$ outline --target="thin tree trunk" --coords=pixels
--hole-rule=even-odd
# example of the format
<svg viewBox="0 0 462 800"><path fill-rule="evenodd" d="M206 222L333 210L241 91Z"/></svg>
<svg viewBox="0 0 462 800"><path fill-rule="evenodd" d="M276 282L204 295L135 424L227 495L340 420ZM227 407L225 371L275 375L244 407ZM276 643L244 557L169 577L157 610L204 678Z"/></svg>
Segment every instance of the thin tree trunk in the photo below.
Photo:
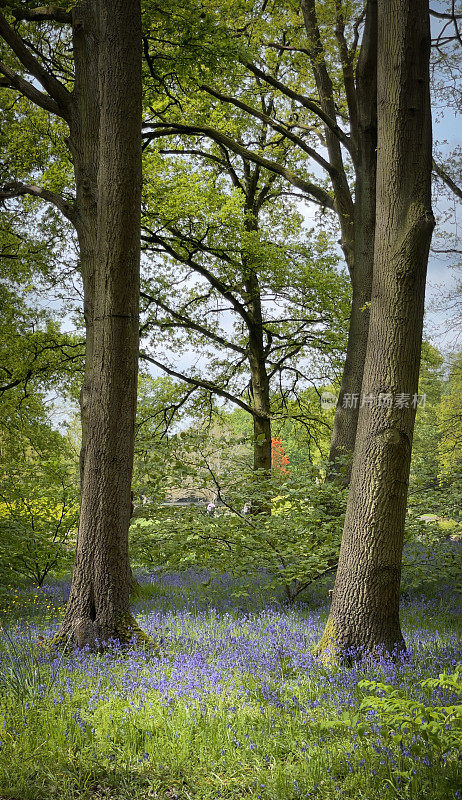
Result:
<svg viewBox="0 0 462 800"><path fill-rule="evenodd" d="M254 470L262 470L269 476L271 472L271 448L270 383L266 368L266 357L263 336L263 319L260 287L257 274L247 256L243 255L242 261L245 274L246 305L250 320L247 324L249 339L248 355L251 377L252 406L256 413L253 418L254 439L253 452L253 464ZM248 193L246 198L244 227L249 232L254 232L258 230L258 213L255 207L255 195L258 182L259 169L255 169L248 181Z"/></svg>
<svg viewBox="0 0 462 800"><path fill-rule="evenodd" d="M72 27L75 74L72 115L70 129L69 146L73 157L76 187L76 201L77 213L76 226L79 244L79 265L83 283L86 344L84 376L80 396L82 439L80 457L80 480L82 489L86 446L88 434L88 416L90 404L93 361L94 284L97 258L97 181L100 110L98 86L98 52L96 8L92 0L84 0L72 11L73 21Z"/></svg>
<svg viewBox="0 0 462 800"><path fill-rule="evenodd" d="M335 412L326 478L346 487L349 483L356 437L367 342L369 327L369 312L372 269L368 273L366 264L364 264L365 270L364 280L362 284L354 279L347 346L340 390Z"/></svg>
<svg viewBox="0 0 462 800"><path fill-rule="evenodd" d="M255 472L255 485L258 495L252 502L252 514L270 514L270 505L268 493L268 480L271 476L272 458L272 453L270 403L270 386L266 366L262 335L262 326L258 324L249 328L249 358L251 377L252 406L255 412L253 416L253 468ZM259 292L252 304L254 311L262 313Z"/></svg>
<svg viewBox="0 0 462 800"><path fill-rule="evenodd" d="M94 283L93 348L88 420L88 431L84 461L81 512L76 557L70 596L59 638L71 637L76 644L94 646L111 638L126 641L140 632L129 612L129 592L128 531L131 512L131 490L138 359L141 164L141 13L139 0L98 0L94 5L98 23L100 116L98 147L97 212L98 236Z"/></svg>
<svg viewBox="0 0 462 800"><path fill-rule="evenodd" d="M377 0L368 0L366 11L365 27L356 72L356 90L357 118L355 136L357 151L355 168L356 174L354 212L354 235L353 258L349 266L352 283L352 302L346 355L340 391L335 413L329 458L328 479L335 479L345 487L349 484L356 436L369 326L374 250L376 177L377 113L376 55L377 51Z"/></svg>
<svg viewBox="0 0 462 800"><path fill-rule="evenodd" d="M350 490L337 574L328 623L318 649L344 655L362 649L372 652L382 648L390 652L404 646L399 617L399 594L403 537L415 409L414 396L417 392L423 321L426 269L434 220L431 208L431 121L429 83L430 34L428 0L378 0L378 142L375 253L370 325L362 392L375 400L360 409Z"/></svg>
<svg viewBox="0 0 462 800"><path fill-rule="evenodd" d="M264 355L257 346L249 355L251 370L252 406L256 413L253 418L254 439L253 460L254 470L262 470L269 475L271 471L271 427L269 381L266 369Z"/></svg>

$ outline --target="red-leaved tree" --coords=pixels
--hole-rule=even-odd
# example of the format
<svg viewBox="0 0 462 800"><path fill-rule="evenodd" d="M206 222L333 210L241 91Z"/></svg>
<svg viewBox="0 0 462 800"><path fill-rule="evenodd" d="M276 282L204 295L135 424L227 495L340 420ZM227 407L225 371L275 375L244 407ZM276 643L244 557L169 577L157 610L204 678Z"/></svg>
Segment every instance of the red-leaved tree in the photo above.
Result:
<svg viewBox="0 0 462 800"><path fill-rule="evenodd" d="M281 440L273 437L271 439L271 465L273 469L285 475L289 473L287 467L289 464L289 460L285 453L285 451Z"/></svg>

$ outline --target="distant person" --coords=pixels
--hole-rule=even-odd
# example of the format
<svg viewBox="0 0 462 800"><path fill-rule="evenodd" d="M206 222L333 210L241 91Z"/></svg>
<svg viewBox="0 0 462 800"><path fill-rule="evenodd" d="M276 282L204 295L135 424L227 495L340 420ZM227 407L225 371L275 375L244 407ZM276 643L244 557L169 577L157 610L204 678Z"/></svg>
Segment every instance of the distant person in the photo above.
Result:
<svg viewBox="0 0 462 800"><path fill-rule="evenodd" d="M246 502L244 505L244 506L242 511L243 515L247 515L251 513L251 504L250 502Z"/></svg>
<svg viewBox="0 0 462 800"><path fill-rule="evenodd" d="M207 506L207 513L209 516L213 516L215 515L216 507L215 503L212 500Z"/></svg>

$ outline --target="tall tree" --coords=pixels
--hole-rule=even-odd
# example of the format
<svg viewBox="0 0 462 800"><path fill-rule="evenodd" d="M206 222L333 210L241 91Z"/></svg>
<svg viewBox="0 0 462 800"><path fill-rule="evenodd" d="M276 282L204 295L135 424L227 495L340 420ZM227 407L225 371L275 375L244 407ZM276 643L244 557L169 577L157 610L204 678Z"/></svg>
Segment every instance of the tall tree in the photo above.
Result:
<svg viewBox="0 0 462 800"><path fill-rule="evenodd" d="M82 510L71 598L60 637L72 635L78 644L93 643L96 638L129 637L128 595L129 591L128 536L138 347L139 227L141 179L141 11L139 2L109 4L84 0L70 11L54 6L36 9L20 7L12 12L19 24L11 24L0 12L0 34L5 44L5 60L0 61L1 85L55 118L65 121L69 132L67 141L75 177L75 198L41 186L16 180L14 175L2 186L2 198L32 195L54 205L75 226L79 247L79 267L83 283L86 336L85 373L81 396L82 434L81 468ZM53 26L49 36L40 40L38 48L27 43L21 34L21 23ZM66 51L54 25L72 24L73 74L68 68ZM87 445L91 441L91 457L87 465ZM93 378L98 391L93 394Z"/></svg>
<svg viewBox="0 0 462 800"><path fill-rule="evenodd" d="M131 513L131 481L132 477L138 358L141 179L141 8L139 0L99 0L95 5L100 111L97 186L97 235L94 282L93 347L86 450L83 477L81 511L76 557L70 596L59 637L71 636L81 646L113 638L126 641L139 630L129 612L129 585L128 532Z"/></svg>
<svg viewBox="0 0 462 800"><path fill-rule="evenodd" d="M155 159L154 188L146 178L146 201L143 215L145 264L143 297L148 303L142 326L143 335L150 338L141 356L184 382L190 392L220 395L251 414L254 430L254 468L269 471L271 466L271 417L284 415L288 399L297 395L304 381L323 378L330 368L329 359L340 361L344 340L343 334L348 300L347 281L336 269L337 258L326 235L312 236L309 241L293 202L288 201L274 174L206 140L189 148L186 142L146 155L147 170ZM167 347L175 364L186 343L200 349L204 359L198 368L176 368L169 363ZM268 144L266 126L257 122L241 136L258 136L262 153ZM309 425L314 415L304 412L304 422Z"/></svg>
<svg viewBox="0 0 462 800"><path fill-rule="evenodd" d="M417 391L422 335L426 272L434 219L431 206L432 147L429 78L430 35L428 0L378 0L378 143L376 229L370 326L362 391L372 401L363 405L360 411L349 496L338 568L329 618L319 648L322 654L327 648L339 654L365 649L370 652L383 648L390 652L404 645L399 619L399 594L403 537L415 410L412 400Z"/></svg>

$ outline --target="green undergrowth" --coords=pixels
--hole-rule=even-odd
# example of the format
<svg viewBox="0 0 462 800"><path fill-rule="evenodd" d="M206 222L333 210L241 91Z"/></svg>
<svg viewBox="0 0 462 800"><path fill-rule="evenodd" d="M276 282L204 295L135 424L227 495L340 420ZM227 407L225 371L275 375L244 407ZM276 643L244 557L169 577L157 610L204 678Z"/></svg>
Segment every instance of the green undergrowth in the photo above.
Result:
<svg viewBox="0 0 462 800"><path fill-rule="evenodd" d="M46 800L53 796L65 800L147 800L155 797L164 800L339 800L458 800L462 771L458 755L462 732L460 703L461 675L456 666L457 640L455 599L451 594L444 599L417 597L403 605L403 625L411 653L404 663L376 662L349 669L323 664L311 654L325 626L327 606L269 607L244 613L237 605L234 610L174 608L186 594L189 603L194 595L194 582L185 578L183 584L173 582L169 589L142 584L138 621L152 635L159 635L163 650L160 656L140 650L113 650L104 654L44 653L35 614L17 626L17 609L0 648L2 676L0 707L0 798L10 800ZM196 599L213 590L202 577L196 580Z"/></svg>

